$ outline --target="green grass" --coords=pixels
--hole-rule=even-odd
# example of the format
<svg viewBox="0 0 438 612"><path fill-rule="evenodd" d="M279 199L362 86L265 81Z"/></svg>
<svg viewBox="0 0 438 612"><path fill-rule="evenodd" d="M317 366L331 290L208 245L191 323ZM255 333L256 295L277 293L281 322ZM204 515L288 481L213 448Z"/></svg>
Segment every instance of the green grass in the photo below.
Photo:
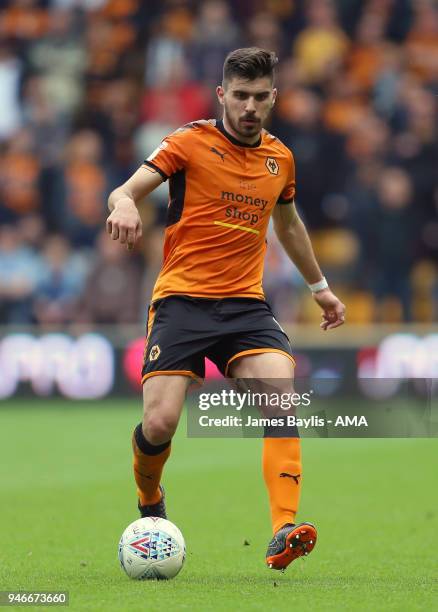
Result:
<svg viewBox="0 0 438 612"><path fill-rule="evenodd" d="M137 517L131 466L130 435L140 416L140 403L129 402L84 403L29 400L25 402L3 402L0 406L0 590L70 590L70 610L137 611L169 609L205 611L264 610L438 610L436 563L438 547L438 499L436 475L438 440L329 440L308 439L303 441L305 478L299 518L317 523L320 541L312 555L291 565L285 574L269 571L264 566L265 547L271 536L268 509L260 467L260 439L187 439L184 421L176 438L165 475L169 514L185 535L188 553L185 566L177 579L167 582L137 582L127 579L117 563L117 543L123 529Z"/></svg>

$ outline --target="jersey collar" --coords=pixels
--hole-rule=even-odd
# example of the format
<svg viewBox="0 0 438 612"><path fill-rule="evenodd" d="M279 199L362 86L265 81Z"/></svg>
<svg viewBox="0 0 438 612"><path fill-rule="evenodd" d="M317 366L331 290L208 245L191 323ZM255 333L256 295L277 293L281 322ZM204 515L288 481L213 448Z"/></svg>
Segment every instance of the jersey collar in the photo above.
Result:
<svg viewBox="0 0 438 612"><path fill-rule="evenodd" d="M217 120L215 126L231 143L237 146L251 148L255 148L260 146L262 140L262 136L260 134L259 140L252 144L243 143L227 132L223 124L223 120Z"/></svg>

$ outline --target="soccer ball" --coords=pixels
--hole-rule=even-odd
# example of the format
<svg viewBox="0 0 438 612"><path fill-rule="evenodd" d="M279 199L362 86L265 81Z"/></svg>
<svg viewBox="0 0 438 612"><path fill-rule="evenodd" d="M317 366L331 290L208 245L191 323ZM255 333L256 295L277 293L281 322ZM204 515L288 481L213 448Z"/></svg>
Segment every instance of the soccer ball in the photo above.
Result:
<svg viewBox="0 0 438 612"><path fill-rule="evenodd" d="M175 577L182 568L185 558L185 543L182 533L173 523L165 519L157 517L147 517L136 520L125 529L119 542L118 555L121 566L129 577L139 580L150 579L169 579Z"/></svg>

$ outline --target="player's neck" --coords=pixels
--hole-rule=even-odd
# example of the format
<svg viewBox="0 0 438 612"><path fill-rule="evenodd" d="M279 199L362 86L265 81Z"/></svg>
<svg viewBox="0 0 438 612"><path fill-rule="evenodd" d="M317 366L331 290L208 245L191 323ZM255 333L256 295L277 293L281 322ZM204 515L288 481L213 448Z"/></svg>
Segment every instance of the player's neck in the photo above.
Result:
<svg viewBox="0 0 438 612"><path fill-rule="evenodd" d="M224 115L222 121L225 131L229 134L235 139L241 142L246 145L253 145L260 141L261 133L259 131L256 135L249 137L245 137L233 130L229 123L225 114Z"/></svg>

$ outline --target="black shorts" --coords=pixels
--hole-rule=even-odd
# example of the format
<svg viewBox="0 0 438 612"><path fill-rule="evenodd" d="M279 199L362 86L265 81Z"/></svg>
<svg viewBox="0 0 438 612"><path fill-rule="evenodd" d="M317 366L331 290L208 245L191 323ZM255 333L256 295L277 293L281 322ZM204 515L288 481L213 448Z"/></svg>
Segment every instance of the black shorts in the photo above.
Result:
<svg viewBox="0 0 438 612"><path fill-rule="evenodd" d="M196 379L203 379L205 375L205 357L214 362L223 375L227 376L230 363L237 358L245 355L269 352L278 352L284 354L294 362L288 337L275 319L270 307L265 301L247 298L208 299L185 296L171 296L155 301L149 308L147 327L147 335L142 373L142 382L153 375L164 374L175 374L186 375Z"/></svg>

